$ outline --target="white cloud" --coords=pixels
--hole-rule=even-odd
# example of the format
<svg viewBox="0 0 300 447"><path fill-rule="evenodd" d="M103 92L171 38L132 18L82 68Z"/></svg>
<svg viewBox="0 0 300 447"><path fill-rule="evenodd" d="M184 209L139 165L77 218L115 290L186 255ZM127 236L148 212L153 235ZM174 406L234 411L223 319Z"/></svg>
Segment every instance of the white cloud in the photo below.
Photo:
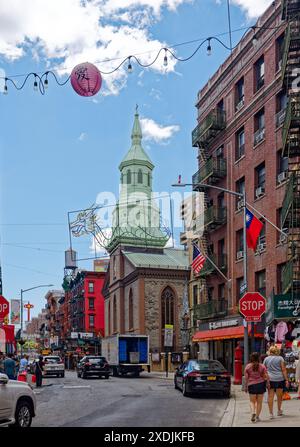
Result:
<svg viewBox="0 0 300 447"><path fill-rule="evenodd" d="M93 63L109 59L121 58L115 61L96 64L103 71L110 71L118 65L122 59L129 55L153 51L139 56L140 61L144 64L148 64L156 55L159 48L166 46L165 42L153 39L150 33L150 26L159 20L164 8L174 11L182 4L191 2L194 0L64 0L59 2L43 0L26 0L26 8L23 0L10 0L8 8L5 1L0 0L0 54L10 60L18 59L28 54L34 54L36 58L45 59L47 68L56 64L59 74L69 74L72 68L80 62L88 60ZM126 66L110 75L104 75L103 95L116 94L126 85L127 74ZM164 73L163 54L152 68L158 72ZM169 59L168 71L173 71L177 61ZM132 66L135 70L135 61Z"/></svg>
<svg viewBox="0 0 300 447"><path fill-rule="evenodd" d="M78 138L79 141L82 141L86 138L87 134L83 132L82 132Z"/></svg>
<svg viewBox="0 0 300 447"><path fill-rule="evenodd" d="M251 19L259 17L269 6L272 2L272 0L233 0L233 4L235 4L245 10L249 19Z"/></svg>
<svg viewBox="0 0 300 447"><path fill-rule="evenodd" d="M171 139L174 134L180 130L180 126L176 125L163 126L157 123L152 119L146 118L142 118L140 119L142 130L143 136L146 141L152 140L157 143L166 144Z"/></svg>

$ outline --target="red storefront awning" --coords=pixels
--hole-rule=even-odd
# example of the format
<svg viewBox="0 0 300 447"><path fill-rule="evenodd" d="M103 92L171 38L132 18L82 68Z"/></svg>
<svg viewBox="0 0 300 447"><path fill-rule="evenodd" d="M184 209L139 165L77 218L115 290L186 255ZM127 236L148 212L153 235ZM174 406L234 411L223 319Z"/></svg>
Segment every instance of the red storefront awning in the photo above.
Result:
<svg viewBox="0 0 300 447"><path fill-rule="evenodd" d="M244 338L244 326L237 326L235 327L231 327L223 328L212 330L200 331L195 333L193 337L193 342L200 342L212 340L218 340L231 339ZM255 338L263 338L263 334L259 333L255 333ZM249 324L248 330L250 336L251 326Z"/></svg>

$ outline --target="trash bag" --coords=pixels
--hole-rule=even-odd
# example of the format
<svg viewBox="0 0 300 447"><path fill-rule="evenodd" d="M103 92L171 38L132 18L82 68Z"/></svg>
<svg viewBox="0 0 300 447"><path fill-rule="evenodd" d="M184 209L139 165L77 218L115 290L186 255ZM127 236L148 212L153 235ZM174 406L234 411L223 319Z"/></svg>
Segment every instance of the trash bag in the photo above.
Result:
<svg viewBox="0 0 300 447"><path fill-rule="evenodd" d="M290 395L286 390L283 394L282 400L291 400L291 396Z"/></svg>

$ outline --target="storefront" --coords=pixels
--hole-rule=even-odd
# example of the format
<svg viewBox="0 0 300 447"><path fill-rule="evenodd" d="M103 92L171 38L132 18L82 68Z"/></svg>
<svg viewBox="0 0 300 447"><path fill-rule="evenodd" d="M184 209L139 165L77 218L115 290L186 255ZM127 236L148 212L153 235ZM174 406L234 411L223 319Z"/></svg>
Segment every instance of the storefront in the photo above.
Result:
<svg viewBox="0 0 300 447"><path fill-rule="evenodd" d="M284 294L279 295L272 295L268 298L266 320L267 326L265 332L265 339L268 346L275 344L281 351L281 355L284 357L286 364L288 376L290 384L289 389L291 391L297 391L298 386L295 380L296 362L300 356L300 295Z"/></svg>
<svg viewBox="0 0 300 447"><path fill-rule="evenodd" d="M240 316L200 324L199 328L200 330L193 335L193 343L198 343L198 358L206 358L219 360L232 375L234 371L234 351L239 341L242 348L243 346L244 331L243 318ZM255 323L254 328L254 350L261 353L262 348L263 332L263 323ZM251 326L248 324L249 338L249 342L250 344L251 332Z"/></svg>

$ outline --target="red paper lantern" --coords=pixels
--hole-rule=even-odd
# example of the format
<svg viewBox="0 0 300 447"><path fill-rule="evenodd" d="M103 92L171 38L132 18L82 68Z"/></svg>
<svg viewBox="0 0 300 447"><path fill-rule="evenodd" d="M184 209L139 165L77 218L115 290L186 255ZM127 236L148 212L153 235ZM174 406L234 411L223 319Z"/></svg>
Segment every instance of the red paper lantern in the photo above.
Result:
<svg viewBox="0 0 300 447"><path fill-rule="evenodd" d="M71 76L71 82L72 86L76 93L82 96L87 97L93 96L97 94L101 88L102 82L102 78L100 73L97 67L90 63L86 62L76 66L72 71Z"/></svg>

